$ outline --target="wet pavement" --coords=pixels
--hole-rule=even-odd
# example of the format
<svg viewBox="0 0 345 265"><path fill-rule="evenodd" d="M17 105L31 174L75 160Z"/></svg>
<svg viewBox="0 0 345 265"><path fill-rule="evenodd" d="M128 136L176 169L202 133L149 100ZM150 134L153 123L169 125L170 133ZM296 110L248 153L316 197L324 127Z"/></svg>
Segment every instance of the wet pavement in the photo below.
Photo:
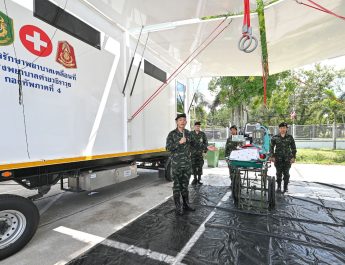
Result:
<svg viewBox="0 0 345 265"><path fill-rule="evenodd" d="M44 198L36 202L41 214L41 222L38 230L33 239L23 250L2 262L2 264L30 265L123 264L338 264L345 264L345 182L343 178L344 167L305 165L293 165L288 193L276 195L276 208L270 211L259 207L255 200L260 198L260 192L256 191L251 194L254 200L238 209L233 203L227 166L221 161L218 168L204 168L203 185L190 186L190 201L196 208L196 212L189 212L182 216L176 216L171 195L172 183L159 179L156 171L142 171L140 177L115 186L101 189L93 194L60 192L57 186ZM26 195L30 191L20 189L16 185L6 187L0 192L6 192L12 188L16 194ZM269 174L274 175L274 168L269 168Z"/></svg>
<svg viewBox="0 0 345 265"><path fill-rule="evenodd" d="M190 200L196 208L196 212L189 212L182 216L176 216L173 210L174 206L171 199L153 209L124 228L110 236L89 251L69 263L69 265L92 264L267 264L345 264L345 186L298 181L292 181L289 186L289 193L276 195L276 208L270 211L253 205L239 209L235 207L232 200L231 191L228 186L216 186L225 183L226 179L209 173L204 179L205 184L212 181L212 185L204 185L190 186Z"/></svg>

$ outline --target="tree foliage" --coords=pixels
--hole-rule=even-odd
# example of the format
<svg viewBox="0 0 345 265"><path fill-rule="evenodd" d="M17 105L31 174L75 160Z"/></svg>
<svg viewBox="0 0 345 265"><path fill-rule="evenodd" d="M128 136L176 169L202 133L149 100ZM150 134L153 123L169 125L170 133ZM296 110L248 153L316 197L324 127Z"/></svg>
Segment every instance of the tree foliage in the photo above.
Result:
<svg viewBox="0 0 345 265"><path fill-rule="evenodd" d="M192 129L195 121L199 121L202 123L202 127L205 127L207 123L207 117L208 115L206 109L209 108L209 104L205 99L204 95L198 91L195 93L191 108L191 127Z"/></svg>
<svg viewBox="0 0 345 265"><path fill-rule="evenodd" d="M325 122L325 116L330 123L334 118L339 122L344 122L345 110L345 87L344 82L345 74L345 70L336 70L331 67L316 64L312 70L301 69L294 71L288 71L269 76L267 84L267 106L263 105L263 98L262 77L225 77L213 78L209 85L209 90L215 94L215 99L211 107L210 117L208 119L208 123L215 125L226 126L231 122L233 110L240 108L244 109L248 112L250 121L259 121L267 125L275 125L282 121L293 122L290 118L290 112L295 111L298 117L293 121L297 124L312 124Z"/></svg>

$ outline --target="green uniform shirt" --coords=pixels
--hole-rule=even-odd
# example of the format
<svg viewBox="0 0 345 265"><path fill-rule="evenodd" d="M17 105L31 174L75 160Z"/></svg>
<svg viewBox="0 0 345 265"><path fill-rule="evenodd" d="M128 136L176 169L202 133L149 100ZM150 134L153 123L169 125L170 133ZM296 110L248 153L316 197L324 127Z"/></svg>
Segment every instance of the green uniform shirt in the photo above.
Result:
<svg viewBox="0 0 345 265"><path fill-rule="evenodd" d="M230 155L230 153L234 150L236 150L240 143L241 142L233 141L232 140L232 135L227 139L225 147L225 157L231 156Z"/></svg>
<svg viewBox="0 0 345 265"><path fill-rule="evenodd" d="M274 136L273 136L271 140L270 150L270 154L274 157L279 159L283 159L296 158L296 154L297 152L295 143L294 139L292 135L286 134L284 138L279 134Z"/></svg>
<svg viewBox="0 0 345 265"><path fill-rule="evenodd" d="M205 133L201 131L198 133L195 132L197 131L192 131L191 133L193 137L199 144L196 146L192 148L192 156L195 155L202 155L202 153L207 152L208 141Z"/></svg>
<svg viewBox="0 0 345 265"><path fill-rule="evenodd" d="M183 136L183 132L182 134L176 127L176 129L170 132L166 140L166 149L171 152L172 166L187 167L191 167L191 153L193 148L199 148L200 146L200 141L198 142L195 138L191 132L185 129L184 131L184 135L186 139L186 141L184 144L180 144L179 142Z"/></svg>

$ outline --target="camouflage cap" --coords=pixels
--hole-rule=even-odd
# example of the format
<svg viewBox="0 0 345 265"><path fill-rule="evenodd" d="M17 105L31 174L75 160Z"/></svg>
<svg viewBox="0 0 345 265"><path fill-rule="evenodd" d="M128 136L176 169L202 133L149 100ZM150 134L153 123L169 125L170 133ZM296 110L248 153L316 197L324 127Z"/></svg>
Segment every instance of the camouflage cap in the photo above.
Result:
<svg viewBox="0 0 345 265"><path fill-rule="evenodd" d="M288 127L288 124L285 122L283 122L279 124L279 128L284 127Z"/></svg>
<svg viewBox="0 0 345 265"><path fill-rule="evenodd" d="M176 118L175 119L176 122L179 118L186 118L186 114L184 113L180 114L177 114Z"/></svg>

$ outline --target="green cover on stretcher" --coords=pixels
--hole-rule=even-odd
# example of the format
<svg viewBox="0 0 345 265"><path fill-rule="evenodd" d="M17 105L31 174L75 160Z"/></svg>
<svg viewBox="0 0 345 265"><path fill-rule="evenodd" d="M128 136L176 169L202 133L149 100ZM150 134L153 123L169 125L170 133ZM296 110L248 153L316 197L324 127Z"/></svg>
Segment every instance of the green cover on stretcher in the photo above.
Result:
<svg viewBox="0 0 345 265"><path fill-rule="evenodd" d="M235 167L253 168L260 168L264 165L262 164L266 161L257 161L259 160L253 161L244 161L234 160L230 160L229 163L230 166Z"/></svg>

